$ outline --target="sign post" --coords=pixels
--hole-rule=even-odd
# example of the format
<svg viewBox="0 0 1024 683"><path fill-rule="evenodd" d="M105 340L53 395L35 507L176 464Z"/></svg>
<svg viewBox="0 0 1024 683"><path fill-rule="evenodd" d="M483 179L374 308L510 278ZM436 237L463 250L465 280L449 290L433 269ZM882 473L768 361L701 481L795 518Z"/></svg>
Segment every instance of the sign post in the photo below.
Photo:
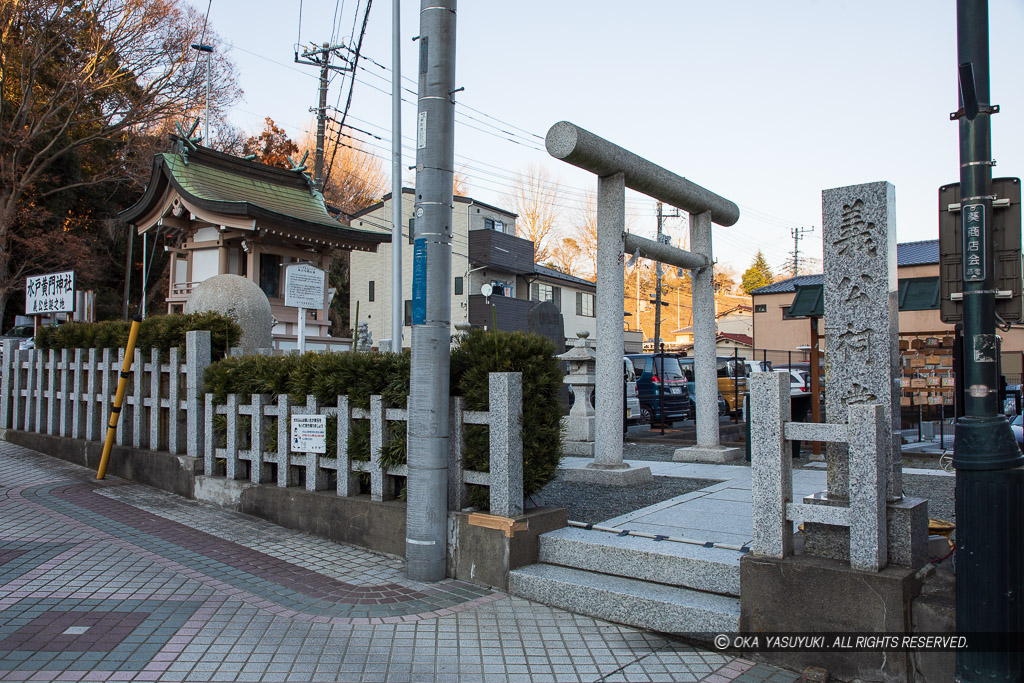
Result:
<svg viewBox="0 0 1024 683"><path fill-rule="evenodd" d="M322 309L326 292L325 287L325 271L307 263L297 263L288 265L286 269L285 296L285 306L297 308L297 324L298 348L300 353L305 353L305 309Z"/></svg>
<svg viewBox="0 0 1024 683"><path fill-rule="evenodd" d="M75 305L75 294L74 271L62 272L26 277L25 313L32 316L34 321L34 328L38 328L39 316L54 313L73 313Z"/></svg>

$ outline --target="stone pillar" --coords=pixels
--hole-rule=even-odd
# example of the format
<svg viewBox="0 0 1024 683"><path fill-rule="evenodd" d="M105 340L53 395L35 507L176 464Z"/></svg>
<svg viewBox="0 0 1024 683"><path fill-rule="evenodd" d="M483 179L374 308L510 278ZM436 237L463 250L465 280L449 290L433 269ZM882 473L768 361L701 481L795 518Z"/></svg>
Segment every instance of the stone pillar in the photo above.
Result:
<svg viewBox="0 0 1024 683"><path fill-rule="evenodd" d="M567 455L594 457L595 423L595 411L590 402L590 395L595 389L595 341L588 339L590 333L584 330L577 333L577 338L568 352L555 356L560 360L568 362L568 373L562 381L571 387L575 400L568 416L563 419L563 453Z"/></svg>
<svg viewBox="0 0 1024 683"><path fill-rule="evenodd" d="M847 423L851 405L878 404L884 413L878 442L884 445L875 455L881 475L876 489L886 500L886 531L881 540L887 547L886 557L868 560L853 558L860 565L919 567L927 560L927 501L902 497L900 418L896 380L899 368L898 345L898 289L896 263L895 192L891 183L878 182L823 191L824 283L824 319L826 358L826 415L832 423ZM845 506L850 504L850 473L849 448L843 444L828 443L826 451L828 491L805 498L806 503ZM822 557L849 561L850 529L809 522L805 526L805 553ZM875 471L873 465L862 458L857 467L862 473ZM866 499L857 505L871 506L871 501Z"/></svg>
<svg viewBox="0 0 1024 683"><path fill-rule="evenodd" d="M896 255L895 196L894 186L886 181L827 190L823 191L824 287L824 313L826 344L826 413L831 421L846 422L850 404L880 403L885 411L887 447L883 455L890 502L902 496L898 393L894 388L898 366L898 289ZM849 468L846 444L827 444L828 498L841 500L849 497Z"/></svg>
<svg viewBox="0 0 1024 683"><path fill-rule="evenodd" d="M743 455L741 449L721 447L719 438L718 391L717 371L715 302L713 284L713 265L692 271L693 328L694 332L694 394L692 398L696 409L696 447L677 449L673 457L674 461L719 463L737 460ZM709 264L713 264L712 235L712 221L710 211L699 214L689 213L690 240L693 252L705 257Z"/></svg>
<svg viewBox="0 0 1024 683"><path fill-rule="evenodd" d="M623 358L624 338L622 309L624 296L623 266L624 262L625 188L624 174L620 173L598 178L597 302L596 306L597 338L602 341L596 350L596 416L594 461L585 468L572 468L565 471L566 479L609 484L627 484L650 480L652 476L649 467L633 468L623 462L622 437L623 408L622 404Z"/></svg>

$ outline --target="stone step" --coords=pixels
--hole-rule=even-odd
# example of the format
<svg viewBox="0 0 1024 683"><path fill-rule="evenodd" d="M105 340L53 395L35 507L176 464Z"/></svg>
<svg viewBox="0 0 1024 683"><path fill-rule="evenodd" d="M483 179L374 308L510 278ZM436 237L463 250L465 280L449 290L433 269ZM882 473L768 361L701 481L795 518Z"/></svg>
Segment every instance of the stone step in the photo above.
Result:
<svg viewBox="0 0 1024 683"><path fill-rule="evenodd" d="M660 541L632 536L619 536L612 533L572 527L566 527L540 536L539 562L629 578L733 596L740 596L740 552L664 540Z"/></svg>
<svg viewBox="0 0 1024 683"><path fill-rule="evenodd" d="M708 593L548 564L535 564L510 572L508 589L511 594L548 605L613 622L664 633L687 634L694 638L698 633L735 632L739 629L740 603L738 598Z"/></svg>

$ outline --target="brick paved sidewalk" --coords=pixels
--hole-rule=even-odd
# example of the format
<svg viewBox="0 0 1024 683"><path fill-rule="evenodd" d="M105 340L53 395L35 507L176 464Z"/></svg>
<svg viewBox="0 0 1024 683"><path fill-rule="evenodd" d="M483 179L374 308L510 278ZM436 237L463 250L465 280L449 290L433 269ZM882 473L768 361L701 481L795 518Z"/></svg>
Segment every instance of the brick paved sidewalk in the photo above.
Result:
<svg viewBox="0 0 1024 683"><path fill-rule="evenodd" d="M564 612L456 580L424 585L406 579L400 559L320 540L250 517L115 479L97 483L92 472L0 441L0 681L621 681L791 682L796 674L700 650L654 634Z"/></svg>

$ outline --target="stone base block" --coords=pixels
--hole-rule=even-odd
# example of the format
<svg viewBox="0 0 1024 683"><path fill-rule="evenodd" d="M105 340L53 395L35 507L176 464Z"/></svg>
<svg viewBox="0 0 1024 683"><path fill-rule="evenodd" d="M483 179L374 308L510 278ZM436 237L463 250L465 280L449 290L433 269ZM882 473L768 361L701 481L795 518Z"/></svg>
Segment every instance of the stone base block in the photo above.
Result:
<svg viewBox="0 0 1024 683"><path fill-rule="evenodd" d="M449 512L449 524L453 531L448 548L448 576L467 581L496 588L502 591L507 590L510 571L536 563L538 559L540 535L567 526L568 514L566 508L544 507L528 508L523 515L511 518L517 522L525 523L525 528L515 531L512 536L506 536L502 530L470 524L470 514Z"/></svg>
<svg viewBox="0 0 1024 683"><path fill-rule="evenodd" d="M887 553L889 565L918 569L928 561L928 523L927 500L905 497L901 500L887 505ZM807 522L804 526L804 550L808 555L842 561L849 561L849 527ZM804 498L803 502L811 504L845 506L847 501L830 501L825 493L818 493Z"/></svg>
<svg viewBox="0 0 1024 683"><path fill-rule="evenodd" d="M609 467L599 466L592 463L584 467L562 469L564 480L603 485L617 485L624 486L644 483L652 480L653 476L649 467L634 467L624 464L620 467Z"/></svg>
<svg viewBox="0 0 1024 683"><path fill-rule="evenodd" d="M844 563L816 557L796 556L782 560L746 555L741 560L741 632L745 634L808 632L819 634L861 632L879 635L912 632L911 605L920 590L920 581L916 579L913 569L890 567L876 573L852 570ZM812 665L827 669L835 679L904 683L913 677L912 653L907 652L837 652L795 652L761 653L757 658L798 671Z"/></svg>
<svg viewBox="0 0 1024 683"><path fill-rule="evenodd" d="M593 441L571 441L565 440L563 443L563 455L577 456L593 458L595 454L595 445Z"/></svg>
<svg viewBox="0 0 1024 683"><path fill-rule="evenodd" d="M680 462L720 464L734 462L740 460L744 457L744 450L740 448L723 446L694 446L676 449L673 456L673 461Z"/></svg>

